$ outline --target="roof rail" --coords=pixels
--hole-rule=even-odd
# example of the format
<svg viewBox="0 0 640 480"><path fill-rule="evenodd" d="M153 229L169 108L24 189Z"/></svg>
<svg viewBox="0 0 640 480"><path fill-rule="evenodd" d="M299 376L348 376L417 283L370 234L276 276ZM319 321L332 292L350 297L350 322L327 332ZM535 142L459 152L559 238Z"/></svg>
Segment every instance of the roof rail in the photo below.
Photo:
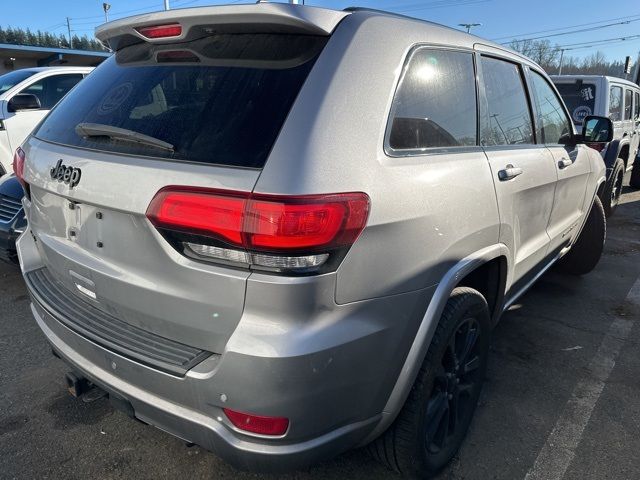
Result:
<svg viewBox="0 0 640 480"><path fill-rule="evenodd" d="M371 8L367 7L359 7L353 6L351 7L347 7L343 9L343 11L352 13L357 12L367 12L378 13L390 16L420 21L426 21L415 17L410 16L388 11L384 10Z"/></svg>

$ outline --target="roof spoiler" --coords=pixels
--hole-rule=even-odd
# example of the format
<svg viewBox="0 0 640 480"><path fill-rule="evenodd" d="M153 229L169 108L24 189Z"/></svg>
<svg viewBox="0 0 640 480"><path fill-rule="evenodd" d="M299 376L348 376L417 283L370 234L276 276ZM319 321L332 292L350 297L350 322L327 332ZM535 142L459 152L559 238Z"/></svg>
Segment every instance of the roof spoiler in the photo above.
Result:
<svg viewBox="0 0 640 480"><path fill-rule="evenodd" d="M258 4L229 5L180 9L144 14L113 21L97 27L95 34L100 41L115 51L132 44L143 42L159 43L188 41L207 35L219 33L271 33L302 34L326 36L330 35L342 19L351 13L298 5L274 3L260 3ZM182 26L180 33L158 38L149 38L139 32L145 27L176 25Z"/></svg>

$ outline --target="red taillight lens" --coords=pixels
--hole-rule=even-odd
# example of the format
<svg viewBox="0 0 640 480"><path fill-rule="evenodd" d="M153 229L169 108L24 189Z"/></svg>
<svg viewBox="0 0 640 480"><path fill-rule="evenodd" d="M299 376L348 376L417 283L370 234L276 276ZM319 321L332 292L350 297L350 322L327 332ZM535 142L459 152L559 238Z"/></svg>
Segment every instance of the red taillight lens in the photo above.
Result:
<svg viewBox="0 0 640 480"><path fill-rule="evenodd" d="M216 236L225 241L238 245L242 245L242 227L247 197L194 192L163 190L158 193L149 206L147 216L155 226L207 235Z"/></svg>
<svg viewBox="0 0 640 480"><path fill-rule="evenodd" d="M182 34L182 26L179 24L166 24L168 25L163 25L140 27L135 29L146 38L153 39L166 38L177 37Z"/></svg>
<svg viewBox="0 0 640 480"><path fill-rule="evenodd" d="M334 249L354 243L366 225L369 209L369 197L363 193L297 196L278 196L206 190L189 190L178 187L171 187L159 192L148 207L147 216L156 227L191 232L214 237L225 242L252 251L274 252L291 251L315 252Z"/></svg>
<svg viewBox="0 0 640 480"><path fill-rule="evenodd" d="M605 143L600 142L594 143L596 142L589 142L591 143L586 143L587 146L598 151L598 152L602 152L606 147L607 144Z"/></svg>
<svg viewBox="0 0 640 480"><path fill-rule="evenodd" d="M18 147L14 155L13 162L13 170L16 176L22 185L26 188L26 183L24 179L24 172L25 162L26 156L24 150L22 148Z"/></svg>
<svg viewBox="0 0 640 480"><path fill-rule="evenodd" d="M245 413L235 411L224 408L224 412L234 426L241 430L261 435L276 436L280 436L285 434L289 425L289 419L281 417L273 417L261 416Z"/></svg>
<svg viewBox="0 0 640 480"><path fill-rule="evenodd" d="M362 193L289 198L285 200L253 198L249 201L246 220L244 225L247 242L252 249L280 250L330 247L333 248L353 243L364 227L368 216L369 198Z"/></svg>

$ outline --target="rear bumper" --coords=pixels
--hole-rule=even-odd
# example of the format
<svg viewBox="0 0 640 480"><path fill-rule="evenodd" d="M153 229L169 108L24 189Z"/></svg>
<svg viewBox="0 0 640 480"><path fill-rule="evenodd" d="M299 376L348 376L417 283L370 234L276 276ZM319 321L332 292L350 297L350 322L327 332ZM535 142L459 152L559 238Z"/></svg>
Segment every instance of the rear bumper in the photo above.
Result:
<svg viewBox="0 0 640 480"><path fill-rule="evenodd" d="M124 399L132 406L136 418L186 441L197 444L213 452L232 465L243 470L274 472L296 469L338 454L354 446L373 430L379 418L375 417L340 427L317 437L294 443L254 439L235 432L228 425L221 408L213 407L204 412L176 402L172 399L163 397L125 379L125 377L138 376L153 372L143 372L147 368L112 354L92 344L59 323L34 302L32 309L35 319L53 348L63 361L72 369L120 400ZM202 392L194 392L189 385L198 380L193 375L178 380L191 394L198 395ZM106 360L100 364L88 357L94 357L99 349Z"/></svg>
<svg viewBox="0 0 640 480"><path fill-rule="evenodd" d="M398 375L415 332L412 323L419 322L433 290L428 289L342 306L339 322L326 322L322 317L302 320L300 329L294 332L269 332L271 349L242 321L223 355L213 354L182 375L159 370L117 353L94 342L56 318L60 312L45 303L28 282L34 317L55 351L74 370L117 398L131 405L135 417L175 436L210 450L235 467L245 470L272 472L290 471L336 455L358 445L371 434L382 418L382 411ZM223 411L223 407L262 415L285 416L290 419L290 430L281 438L260 438L241 432L231 424ZM260 330L274 324L263 316ZM252 324L256 319L252 318L245 323Z"/></svg>

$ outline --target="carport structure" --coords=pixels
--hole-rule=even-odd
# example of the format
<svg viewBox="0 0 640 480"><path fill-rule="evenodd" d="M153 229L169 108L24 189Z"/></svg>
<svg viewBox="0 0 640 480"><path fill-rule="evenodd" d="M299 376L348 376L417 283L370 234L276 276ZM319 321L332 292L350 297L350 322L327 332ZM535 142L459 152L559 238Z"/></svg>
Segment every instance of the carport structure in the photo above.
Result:
<svg viewBox="0 0 640 480"><path fill-rule="evenodd" d="M109 57L111 53L107 52L80 50L64 48L58 48L4 44L0 43L0 75L9 71L23 68L66 65L71 66L96 66Z"/></svg>

